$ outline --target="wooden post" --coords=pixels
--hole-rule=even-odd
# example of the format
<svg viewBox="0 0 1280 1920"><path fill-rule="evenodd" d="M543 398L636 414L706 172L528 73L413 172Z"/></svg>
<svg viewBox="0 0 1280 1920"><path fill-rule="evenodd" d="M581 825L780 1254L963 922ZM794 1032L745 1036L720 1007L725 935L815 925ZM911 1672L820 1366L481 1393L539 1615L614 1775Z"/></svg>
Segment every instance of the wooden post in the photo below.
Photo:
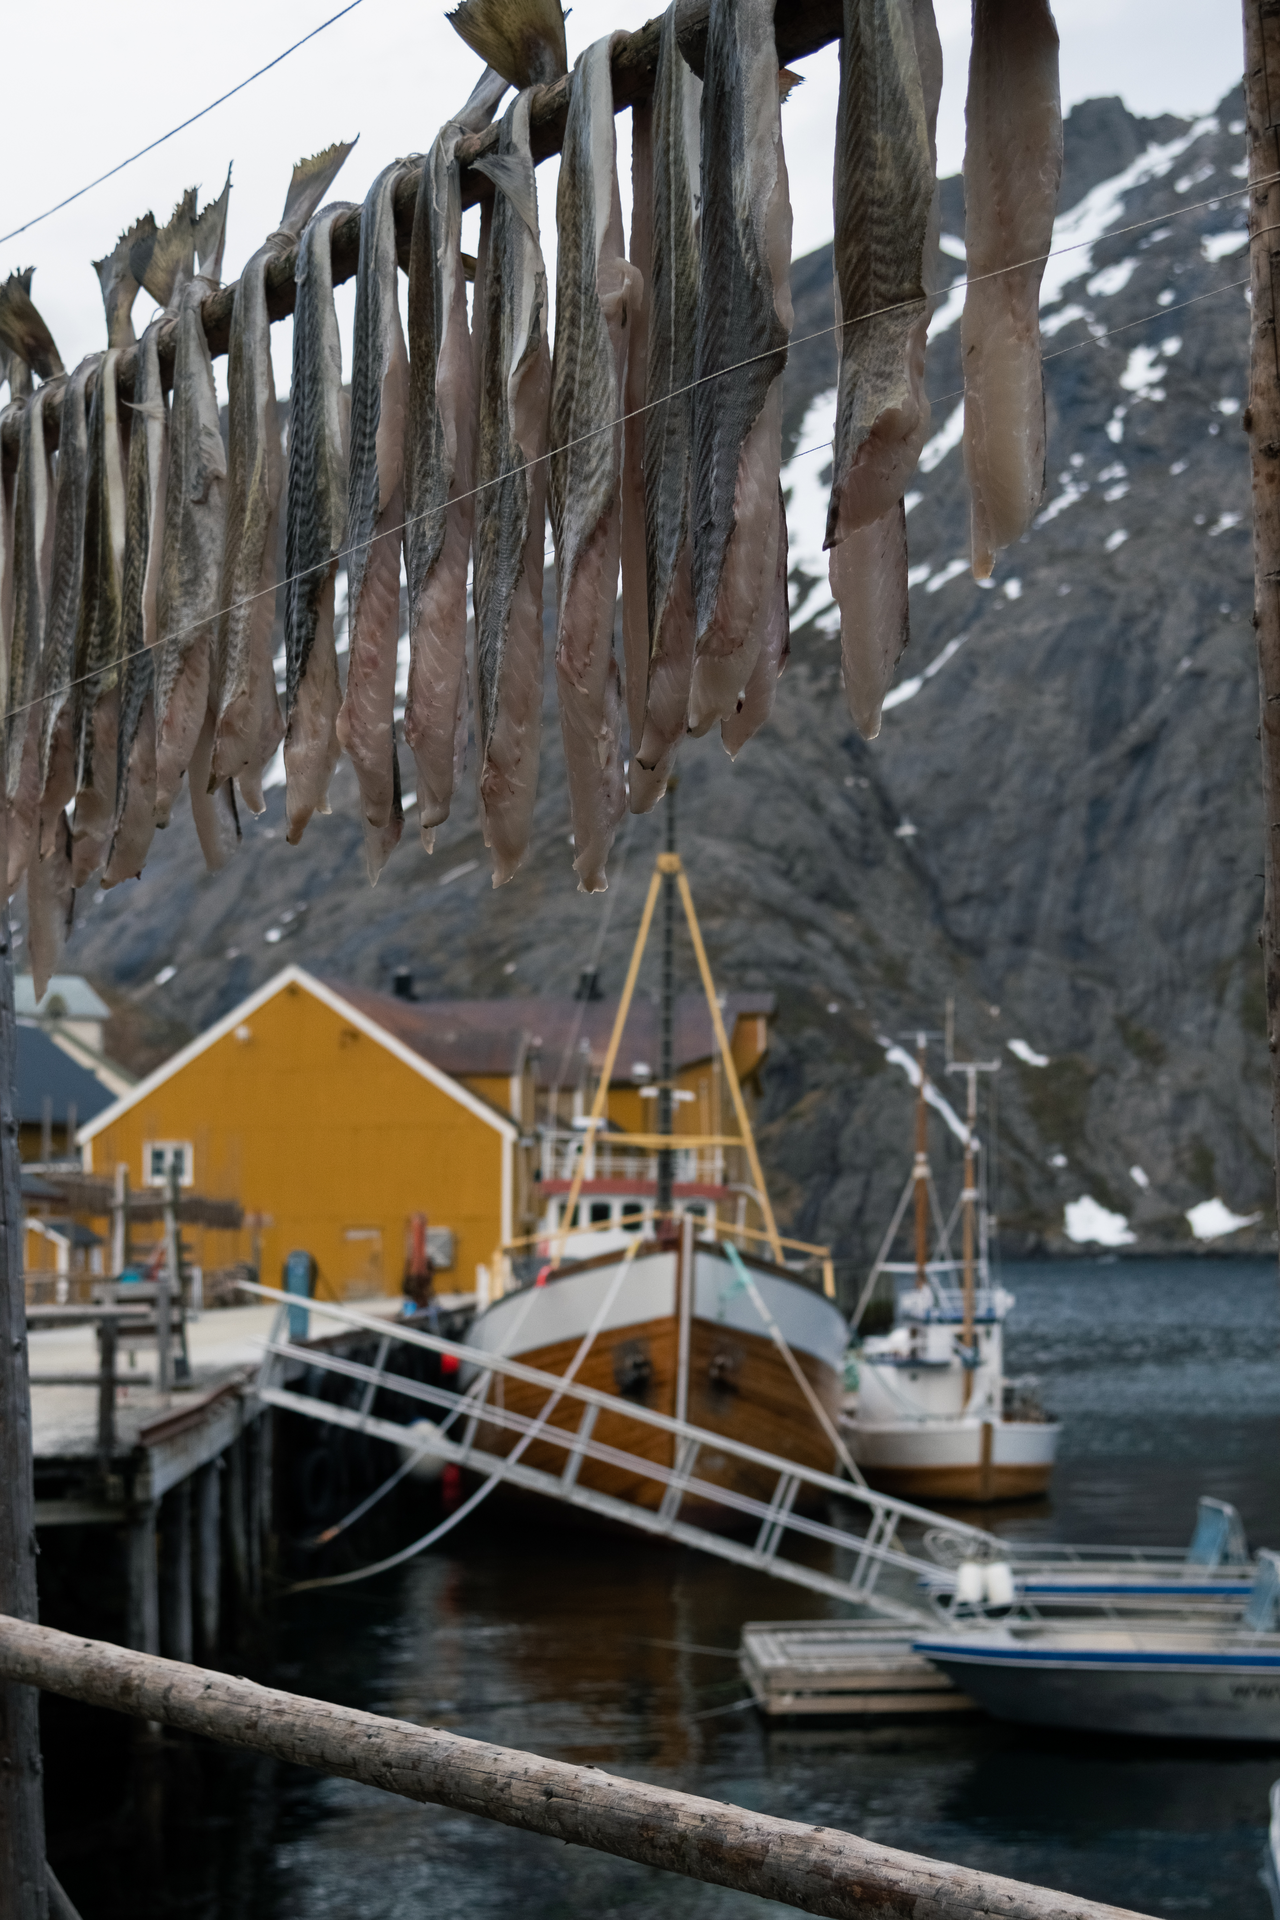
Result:
<svg viewBox="0 0 1280 1920"><path fill-rule="evenodd" d="M242 1430L226 1452L227 1482L225 1506L228 1558L235 1603L235 1625L238 1631L243 1625L250 1603L250 1584L246 1516L245 1458L246 1430Z"/></svg>
<svg viewBox="0 0 1280 1920"><path fill-rule="evenodd" d="M206 1658L216 1651L219 1639L221 1572L221 1462L216 1458L197 1472L195 1489L197 1564L197 1610L201 1651Z"/></svg>
<svg viewBox="0 0 1280 1920"><path fill-rule="evenodd" d="M1245 84L1250 192L1251 274L1251 334L1249 396L1242 422L1249 436L1252 476L1255 588L1254 622L1258 653L1264 814L1266 827L1264 912L1261 938L1272 1085L1272 1111L1277 1180L1280 1184L1280 897L1280 602L1280 344L1277 337L1277 281L1280 276L1280 9L1275 0L1244 0Z"/></svg>
<svg viewBox="0 0 1280 1920"><path fill-rule="evenodd" d="M160 1519L161 1567L161 1639L167 1657L189 1664L193 1658L192 1611L191 1494L190 1480L185 1480L171 1490L163 1502Z"/></svg>
<svg viewBox="0 0 1280 1920"><path fill-rule="evenodd" d="M257 1505L259 1586L258 1599L261 1606L268 1578L275 1572L274 1498L274 1409L267 1407L262 1410L257 1422L256 1476L258 1485Z"/></svg>
<svg viewBox="0 0 1280 1920"><path fill-rule="evenodd" d="M116 1404L118 1324L113 1315L109 1313L98 1324L100 1356L98 1427L98 1447L103 1475L109 1471L115 1448L115 1408Z"/></svg>
<svg viewBox="0 0 1280 1920"><path fill-rule="evenodd" d="M0 1612L34 1623L37 1613L32 1429L26 1334L23 1234L16 1097L17 1032L14 999L12 939L7 901L0 916ZM29 1686L0 1683L0 1913L8 1920L47 1920L47 1896L38 1697ZM8 862L8 812L0 803L0 868ZM0 747L0 781L4 780L4 753Z"/></svg>
<svg viewBox="0 0 1280 1920"><path fill-rule="evenodd" d="M223 1673L178 1665L23 1622L0 1619L0 1671L48 1690L378 1787L420 1803L445 1806L838 1920L1060 1920L1136 1920L1115 1907L872 1843L846 1831L783 1819L604 1772L267 1688Z"/></svg>
<svg viewBox="0 0 1280 1920"><path fill-rule="evenodd" d="M128 1522L126 1547L127 1563L127 1608L126 1631L129 1646L143 1653L158 1654L160 1642L156 1529L156 1505L148 1502L137 1509Z"/></svg>
<svg viewBox="0 0 1280 1920"><path fill-rule="evenodd" d="M680 1421L687 1421L691 1334L695 1292L695 1259L694 1216L687 1210L682 1219L677 1268L678 1312L678 1339L676 1387L674 1417ZM680 1442L672 1435L674 1467Z"/></svg>
<svg viewBox="0 0 1280 1920"><path fill-rule="evenodd" d="M114 1178L114 1195L111 1212L112 1218L111 1270L114 1277L118 1279L128 1266L129 1252L129 1176L127 1164L122 1162L116 1164Z"/></svg>
<svg viewBox="0 0 1280 1920"><path fill-rule="evenodd" d="M262 1518L260 1456L262 1441L262 1416L245 1427L241 1440L245 1451L245 1493L248 1573L247 1588L249 1603L255 1612L261 1608L263 1587L262 1576L262 1552L263 1530Z"/></svg>

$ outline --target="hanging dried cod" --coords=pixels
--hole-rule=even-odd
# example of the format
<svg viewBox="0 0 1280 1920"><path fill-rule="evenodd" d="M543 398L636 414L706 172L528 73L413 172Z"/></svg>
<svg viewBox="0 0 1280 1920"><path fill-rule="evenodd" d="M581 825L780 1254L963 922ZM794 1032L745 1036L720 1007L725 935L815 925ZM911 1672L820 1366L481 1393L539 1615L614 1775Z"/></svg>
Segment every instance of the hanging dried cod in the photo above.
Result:
<svg viewBox="0 0 1280 1920"><path fill-rule="evenodd" d="M436 827L446 819L462 769L467 733L466 668L467 578L474 514L475 379L461 244L461 193L456 148L461 136L489 124L508 82L488 67L459 115L441 130L422 168L411 236L408 302L409 387L405 455L405 553L408 588L410 659L403 735L415 758L420 832L426 851L432 851Z"/></svg>
<svg viewBox="0 0 1280 1920"><path fill-rule="evenodd" d="M239 838L233 788L228 778L209 791L215 726L211 670L216 634L225 528L227 466L212 365L201 316L202 299L216 286L221 263L231 176L220 195L196 216L169 300L176 314L174 371L169 426L169 469L156 599L158 642L155 658L156 773L155 821L164 828L186 775L194 822L207 865L215 870L223 864ZM202 271L191 275L191 247ZM160 283L150 276L146 284L153 293Z"/></svg>
<svg viewBox="0 0 1280 1920"><path fill-rule="evenodd" d="M689 730L698 735L735 714L746 692L769 620L779 535L782 376L793 315L789 282L791 217L780 123L779 74L773 30L773 0L710 0L701 113L702 207L694 428L693 572L697 641L689 704Z"/></svg>
<svg viewBox="0 0 1280 1920"><path fill-rule="evenodd" d="M835 179L835 295L839 372L833 482L826 535L832 592L840 608L844 678L852 717L867 739L879 732L882 702L908 637L905 490L927 435L931 411L924 389L926 335L936 271L936 184L933 138L941 80L941 60L931 1L845 0Z"/></svg>
<svg viewBox="0 0 1280 1920"><path fill-rule="evenodd" d="M486 844L492 852L494 885L510 880L527 850L537 783L543 685L542 603L550 360L547 336L547 283L539 236L535 177L529 137L529 95L521 92L501 121L497 152L476 162L498 189L482 218L475 299L478 383L474 564L476 724L479 796Z"/></svg>
<svg viewBox="0 0 1280 1920"><path fill-rule="evenodd" d="M633 752L630 773L630 807L647 812L664 793L678 746L686 731L695 640L691 521L693 390L696 368L696 329L689 323L698 306L700 223L700 118L702 84L679 52L675 0L663 17L652 111L652 270L647 279L647 394L629 397L629 410L647 400L644 418L627 420L628 444L643 444L644 522L647 590L632 599L635 611L645 612L644 649L628 647L627 666Z"/></svg>
<svg viewBox="0 0 1280 1920"><path fill-rule="evenodd" d="M328 811L327 789L340 753L336 727L341 698L334 627L336 577L347 519L347 443L349 399L342 386L341 347L333 295L331 251L333 223L355 210L353 203L335 202L314 215L302 235L297 256L286 517L286 727L285 750L287 841L296 845L312 813Z"/></svg>
<svg viewBox="0 0 1280 1920"><path fill-rule="evenodd" d="M6 804L8 809L7 898L15 891L38 844L41 789L39 671L43 652L45 621L50 596L53 535L54 476L52 456L45 437L43 392L38 390L22 404L19 457L14 491L12 620L5 699Z"/></svg>
<svg viewBox="0 0 1280 1920"><path fill-rule="evenodd" d="M1029 526L1043 493L1045 470L1045 415L1038 312L1044 258L1050 249L1062 164L1062 134L1056 30L1047 0L974 0L972 44L966 114L965 178L967 285L961 332L965 403L963 451L971 495L972 566L975 579L990 577L996 551L1015 542Z"/></svg>
<svg viewBox="0 0 1280 1920"><path fill-rule="evenodd" d="M107 855L115 814L122 605L122 575L126 512L127 421L121 418L117 388L119 349L109 348L99 363L89 416L84 565L76 646L73 726L76 761L76 790L73 826L73 883L78 889L100 868Z"/></svg>
<svg viewBox="0 0 1280 1920"><path fill-rule="evenodd" d="M556 332L550 415L550 505L558 574L556 673L580 888L588 893L606 887L605 862L626 803L620 735L621 683L613 646L621 535L622 406L630 311L639 294L640 276L625 258L618 181L609 38L584 51L575 66L559 173Z"/></svg>
<svg viewBox="0 0 1280 1920"><path fill-rule="evenodd" d="M272 365L266 279L270 266L296 242L355 143L336 144L295 167L280 226L248 260L237 283L231 322L228 371L230 462L213 687L216 723L211 780L215 786L233 777L252 812L263 812L262 776L284 735L272 660L279 504L283 480L283 456Z"/></svg>
<svg viewBox="0 0 1280 1920"><path fill-rule="evenodd" d="M404 531L404 449L409 361L399 312L394 197L407 163L396 160L379 174L362 207L354 326L348 488L348 663L346 692L335 723L339 743L353 763L359 787L366 865L373 883L400 837L403 822L394 715L400 616L400 568Z"/></svg>

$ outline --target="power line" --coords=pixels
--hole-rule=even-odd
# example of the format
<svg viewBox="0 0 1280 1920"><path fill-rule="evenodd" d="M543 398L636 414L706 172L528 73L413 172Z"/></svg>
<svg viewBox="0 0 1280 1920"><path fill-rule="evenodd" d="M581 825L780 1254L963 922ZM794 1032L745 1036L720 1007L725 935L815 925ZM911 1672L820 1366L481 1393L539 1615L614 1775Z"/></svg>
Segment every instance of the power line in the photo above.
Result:
<svg viewBox="0 0 1280 1920"><path fill-rule="evenodd" d="M93 190L210 113L280 64L292 54L360 5L363 0L348 0L348 4L211 103L57 203L0 238L0 246L15 239Z"/></svg>

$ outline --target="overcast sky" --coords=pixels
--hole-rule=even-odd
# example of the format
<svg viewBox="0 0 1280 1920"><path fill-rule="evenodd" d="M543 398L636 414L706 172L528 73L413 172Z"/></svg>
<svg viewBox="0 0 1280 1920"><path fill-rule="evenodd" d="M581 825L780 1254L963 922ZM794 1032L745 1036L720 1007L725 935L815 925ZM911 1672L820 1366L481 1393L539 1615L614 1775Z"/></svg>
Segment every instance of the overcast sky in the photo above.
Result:
<svg viewBox="0 0 1280 1920"><path fill-rule="evenodd" d="M427 149L440 122L467 96L479 64L448 26L442 7L403 0L363 0L356 10L232 100L102 186L0 249L0 273L35 263L33 294L68 366L106 341L100 298L90 262L110 249L120 231L149 207L162 223L183 188L199 182L203 196L217 194L230 161L234 163L224 274L229 280L279 218L294 160L339 139L361 138L334 187L334 196L359 201L379 169L396 155ZM71 0L7 86L0 124L0 233L8 232L216 97L326 18L331 0L223 0L215 14L194 15L166 0L132 0L125 31L83 0ZM1241 75L1241 27L1238 0L1059 0L1064 107L1095 95L1118 94L1140 115L1206 113ZM798 256L829 238L837 60L832 47L799 64L806 80L783 109ZM947 67L939 131L941 172L961 166L969 0L935 0ZM592 39L614 28L635 28L653 11L653 0L575 0L567 26L571 61ZM552 264L555 162L538 170L544 247ZM273 330L278 384L288 386L289 328ZM624 197L629 163L629 115L618 126ZM353 289L339 290L347 328ZM141 295L134 318L145 321L151 303Z"/></svg>

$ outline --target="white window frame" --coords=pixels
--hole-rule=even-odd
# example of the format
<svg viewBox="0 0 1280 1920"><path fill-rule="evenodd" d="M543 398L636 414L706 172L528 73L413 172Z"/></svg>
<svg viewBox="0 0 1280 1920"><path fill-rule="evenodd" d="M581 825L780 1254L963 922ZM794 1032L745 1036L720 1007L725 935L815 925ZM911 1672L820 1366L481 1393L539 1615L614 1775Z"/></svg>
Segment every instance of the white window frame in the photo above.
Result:
<svg viewBox="0 0 1280 1920"><path fill-rule="evenodd" d="M142 1185L147 1188L167 1185L170 1168L177 1153L182 1155L179 1186L191 1188L194 1184L194 1149L191 1140L144 1140L142 1166ZM155 1155L161 1155L160 1169L157 1175L154 1164Z"/></svg>

